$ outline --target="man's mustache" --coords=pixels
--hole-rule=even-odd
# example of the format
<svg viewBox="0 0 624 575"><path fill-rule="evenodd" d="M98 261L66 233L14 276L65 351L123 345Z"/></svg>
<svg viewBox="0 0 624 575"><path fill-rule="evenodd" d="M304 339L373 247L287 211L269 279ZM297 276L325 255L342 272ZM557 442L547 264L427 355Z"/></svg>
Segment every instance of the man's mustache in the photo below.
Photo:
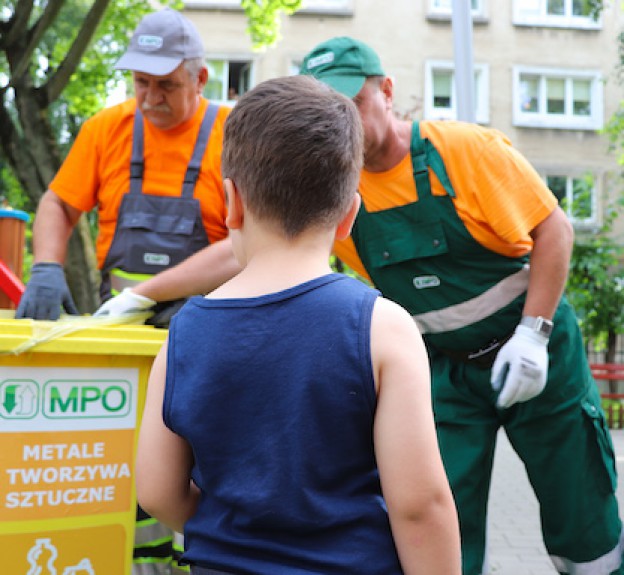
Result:
<svg viewBox="0 0 624 575"><path fill-rule="evenodd" d="M145 102L143 102L141 106L141 111L144 112L154 111L155 112L160 112L171 113L171 108L167 104L151 105Z"/></svg>

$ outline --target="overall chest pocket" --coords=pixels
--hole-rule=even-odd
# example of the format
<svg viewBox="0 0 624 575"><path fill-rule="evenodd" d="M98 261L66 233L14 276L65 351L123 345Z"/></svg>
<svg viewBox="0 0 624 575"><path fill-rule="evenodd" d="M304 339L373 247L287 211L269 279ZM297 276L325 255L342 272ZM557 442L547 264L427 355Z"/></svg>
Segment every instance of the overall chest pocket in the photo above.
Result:
<svg viewBox="0 0 624 575"><path fill-rule="evenodd" d="M208 243L201 221L199 202L191 198L151 196L143 194L136 198L126 196L122 208L115 240L114 251L125 260L126 264L123 268L136 273L157 273L168 267L175 265Z"/></svg>
<svg viewBox="0 0 624 575"><path fill-rule="evenodd" d="M362 249L373 268L383 268L408 262L412 260L430 258L446 254L449 250L447 240L441 222L422 222L418 223L395 218L380 225L374 225L370 227L362 245Z"/></svg>

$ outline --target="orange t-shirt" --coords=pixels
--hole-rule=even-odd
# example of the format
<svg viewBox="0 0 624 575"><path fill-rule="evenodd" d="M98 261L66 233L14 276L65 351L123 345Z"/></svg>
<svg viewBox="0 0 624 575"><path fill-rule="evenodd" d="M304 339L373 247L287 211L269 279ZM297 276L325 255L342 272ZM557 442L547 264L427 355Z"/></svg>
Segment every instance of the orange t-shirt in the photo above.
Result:
<svg viewBox="0 0 624 575"><path fill-rule="evenodd" d="M86 212L98 206L99 228L96 244L98 267L102 267L116 228L118 211L123 195L128 192L134 116L136 105L135 98L121 104L102 110L84 123L65 161L49 186L60 198L75 208ZM143 191L148 194L174 196L181 195L184 177L208 102L203 98L197 111L191 119L170 130L160 130L144 119L144 162ZM211 243L227 237L227 229L225 225L226 209L221 173L221 156L224 124L230 108L220 107L214 122L202 163L194 195L200 202L203 223Z"/></svg>
<svg viewBox="0 0 624 575"><path fill-rule="evenodd" d="M422 121L420 125L421 137L429 139L441 156L456 196L453 200L455 209L472 237L483 246L492 251L507 256L516 257L526 254L532 247L531 231L553 211L557 204L556 198L526 159L512 147L510 141L500 132L475 125L448 121ZM417 193L412 171L411 155L407 154L399 164L385 172L375 173L362 170L359 189L364 205L369 213L407 204L417 200ZM348 267L369 278L358 256L352 238L335 243L334 252ZM446 195L446 192L430 168L430 181L433 195Z"/></svg>

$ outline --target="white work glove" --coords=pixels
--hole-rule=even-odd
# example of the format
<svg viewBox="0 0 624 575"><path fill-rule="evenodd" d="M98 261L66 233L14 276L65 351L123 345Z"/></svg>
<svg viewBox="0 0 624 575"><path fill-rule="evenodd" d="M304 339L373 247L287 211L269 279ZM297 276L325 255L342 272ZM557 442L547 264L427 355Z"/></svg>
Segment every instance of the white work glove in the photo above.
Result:
<svg viewBox="0 0 624 575"><path fill-rule="evenodd" d="M93 315L95 317L112 316L116 317L135 312L143 311L154 306L157 302L149 298L135 293L129 288L125 288L120 294L112 298L99 307Z"/></svg>
<svg viewBox="0 0 624 575"><path fill-rule="evenodd" d="M508 408L515 403L528 401L541 393L544 389L547 379L549 360L547 348L548 338L538 333L529 327L518 324L512 336L500 349L493 364L491 375L491 384L494 390L499 392L497 403L498 408Z"/></svg>

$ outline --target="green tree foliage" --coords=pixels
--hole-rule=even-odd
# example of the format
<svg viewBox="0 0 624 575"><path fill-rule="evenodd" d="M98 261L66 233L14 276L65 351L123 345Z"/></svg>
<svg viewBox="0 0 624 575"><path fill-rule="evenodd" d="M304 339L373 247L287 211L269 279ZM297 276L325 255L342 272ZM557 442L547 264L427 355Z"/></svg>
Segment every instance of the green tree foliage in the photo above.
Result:
<svg viewBox="0 0 624 575"><path fill-rule="evenodd" d="M624 332L624 247L612 234L613 223L624 205L624 200L621 196L614 204L607 207L604 214L604 223L598 232L578 236L574 245L567 288L567 296L577 312L581 328L586 341L592 341L595 351L605 351L607 362L614 362L616 336Z"/></svg>
<svg viewBox="0 0 624 575"><path fill-rule="evenodd" d="M258 49L275 44L280 38L279 32L280 24L280 17L282 13L289 15L297 11L301 5L301 0L241 0L241 5L248 19L248 26L247 30L250 36L254 49Z"/></svg>
<svg viewBox="0 0 624 575"><path fill-rule="evenodd" d="M588 10L589 14L595 19L597 19L604 7L604 0L583 0L584 7Z"/></svg>

